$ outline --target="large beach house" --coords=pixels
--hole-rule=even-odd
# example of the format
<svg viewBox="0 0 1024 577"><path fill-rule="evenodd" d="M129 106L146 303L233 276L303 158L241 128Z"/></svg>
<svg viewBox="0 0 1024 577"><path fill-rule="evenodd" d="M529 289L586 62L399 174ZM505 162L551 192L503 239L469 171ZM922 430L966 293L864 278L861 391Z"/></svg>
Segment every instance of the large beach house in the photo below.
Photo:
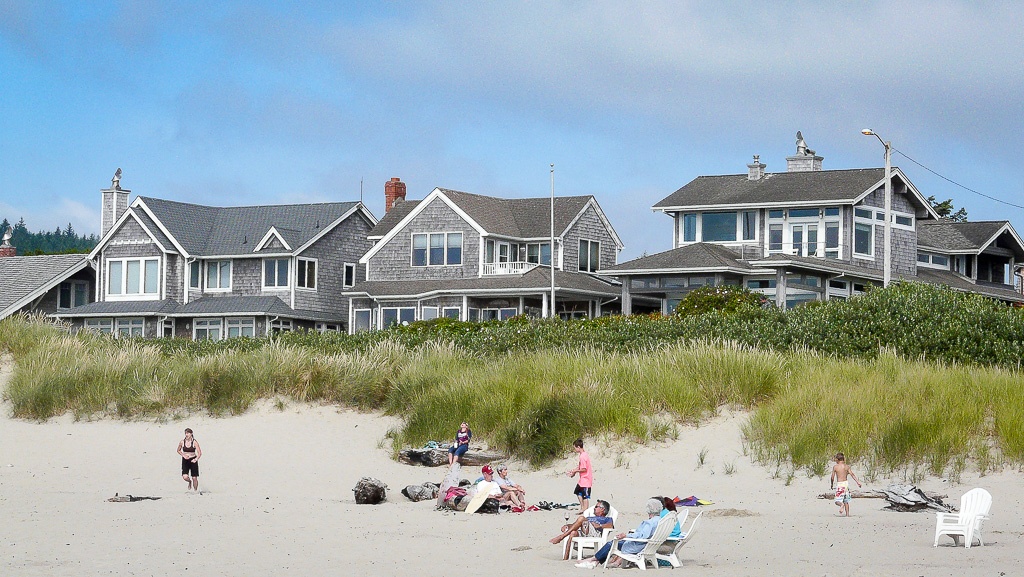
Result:
<svg viewBox="0 0 1024 577"><path fill-rule="evenodd" d="M787 171L771 174L755 155L746 173L698 177L652 206L674 219L672 249L602 269L598 274L621 280L623 314L632 313L634 298L659 298L661 312L670 313L686 292L705 285L742 285L766 295L779 306L791 307L807 301L847 298L884 281L885 169L823 170L821 160L797 132L796 154L787 158ZM1008 221L952 222L940 218L929 202L899 168L892 168L890 278L941 284L1013 303L1024 303L1024 296L1015 289L1015 276L1024 260L1024 243Z"/></svg>

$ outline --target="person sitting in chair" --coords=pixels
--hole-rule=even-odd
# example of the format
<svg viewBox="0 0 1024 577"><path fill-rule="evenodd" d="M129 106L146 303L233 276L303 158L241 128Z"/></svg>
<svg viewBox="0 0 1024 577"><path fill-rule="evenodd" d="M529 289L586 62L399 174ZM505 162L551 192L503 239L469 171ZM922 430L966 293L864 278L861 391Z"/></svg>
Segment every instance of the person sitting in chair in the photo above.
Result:
<svg viewBox="0 0 1024 577"><path fill-rule="evenodd" d="M581 514L575 521L562 527L562 533L550 540L553 545L565 540L563 560L568 560L570 555L573 537L601 537L604 528L614 528L614 520L609 516L610 504L604 500L597 500L593 508L593 515L586 517Z"/></svg>
<svg viewBox="0 0 1024 577"><path fill-rule="evenodd" d="M648 515L648 519L642 521L636 529L627 533L619 533L615 539L649 539L653 534L660 520L660 514L664 504L660 499L650 498L645 505L645 509ZM605 562L610 554L613 541L606 544L596 553L594 559L582 562L579 566L592 567ZM637 554L645 548L646 542L628 541L619 541L619 551L629 554ZM608 567L620 567L622 562L621 557L609 563Z"/></svg>

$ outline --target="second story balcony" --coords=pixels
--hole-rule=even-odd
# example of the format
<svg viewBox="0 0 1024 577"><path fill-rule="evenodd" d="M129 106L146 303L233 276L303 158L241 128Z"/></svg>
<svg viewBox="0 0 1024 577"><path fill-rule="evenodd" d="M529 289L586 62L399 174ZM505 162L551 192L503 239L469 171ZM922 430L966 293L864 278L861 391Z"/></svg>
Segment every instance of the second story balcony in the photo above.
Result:
<svg viewBox="0 0 1024 577"><path fill-rule="evenodd" d="M521 275L537 267L538 263L522 262L498 262L494 263L483 263L482 276L505 275Z"/></svg>

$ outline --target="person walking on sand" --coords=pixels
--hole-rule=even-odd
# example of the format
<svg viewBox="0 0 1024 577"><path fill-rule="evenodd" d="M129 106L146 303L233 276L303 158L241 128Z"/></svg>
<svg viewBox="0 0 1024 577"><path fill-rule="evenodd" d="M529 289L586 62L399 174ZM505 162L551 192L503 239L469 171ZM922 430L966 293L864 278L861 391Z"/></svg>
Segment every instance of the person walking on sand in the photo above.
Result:
<svg viewBox="0 0 1024 577"><path fill-rule="evenodd" d="M839 516L850 516L849 509L849 505L851 498L849 488L848 477L852 477L857 484L859 489L862 485L845 461L844 453L840 452L835 455L836 464L833 468L830 480L830 489L835 482L835 503L839 508Z"/></svg>
<svg viewBox="0 0 1024 577"><path fill-rule="evenodd" d="M584 449L582 439L576 439L573 444L573 450L579 455L578 467L569 471L566 474L571 478L578 474L579 478L574 493L578 498L580 503L581 511L588 510L593 484L593 470L590 458L588 454Z"/></svg>
<svg viewBox="0 0 1024 577"><path fill-rule="evenodd" d="M198 462L202 454L198 441L194 438L192 428L186 428L184 440L180 441L176 452L182 457L181 467L182 475L182 479L188 483L188 489L198 491L199 479L199 467Z"/></svg>
<svg viewBox="0 0 1024 577"><path fill-rule="evenodd" d="M472 433L467 422L462 422L455 436L455 442L448 450L449 466L451 467L455 462L459 462L461 457L468 451Z"/></svg>

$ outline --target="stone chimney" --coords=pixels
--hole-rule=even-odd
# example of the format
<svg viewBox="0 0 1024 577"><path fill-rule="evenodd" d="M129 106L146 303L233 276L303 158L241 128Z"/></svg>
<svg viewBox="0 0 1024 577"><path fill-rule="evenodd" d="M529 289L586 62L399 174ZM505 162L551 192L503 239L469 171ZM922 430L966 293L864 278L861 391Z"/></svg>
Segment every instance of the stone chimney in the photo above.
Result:
<svg viewBox="0 0 1024 577"><path fill-rule="evenodd" d="M753 155L753 164L748 164L748 180L756 181L764 177L766 165L759 161L759 155Z"/></svg>
<svg viewBox="0 0 1024 577"><path fill-rule="evenodd" d="M9 243L13 235L13 229L9 227L6 231L3 231L2 243L0 243L0 258L11 257L16 256L16 248Z"/></svg>
<svg viewBox="0 0 1024 577"><path fill-rule="evenodd" d="M817 156L814 150L809 149L804 140L800 131L798 131L796 137L796 155L787 157L787 172L818 171L822 171L822 163L823 157Z"/></svg>
<svg viewBox="0 0 1024 577"><path fill-rule="evenodd" d="M399 177L394 177L385 183L385 213L389 212L396 204L405 200L406 196L406 184L401 181Z"/></svg>
<svg viewBox="0 0 1024 577"><path fill-rule="evenodd" d="M118 168L112 180L111 188L101 190L102 199L101 214L101 238L107 234L114 224L123 214L128 209L130 190L121 188L120 181L122 170Z"/></svg>

